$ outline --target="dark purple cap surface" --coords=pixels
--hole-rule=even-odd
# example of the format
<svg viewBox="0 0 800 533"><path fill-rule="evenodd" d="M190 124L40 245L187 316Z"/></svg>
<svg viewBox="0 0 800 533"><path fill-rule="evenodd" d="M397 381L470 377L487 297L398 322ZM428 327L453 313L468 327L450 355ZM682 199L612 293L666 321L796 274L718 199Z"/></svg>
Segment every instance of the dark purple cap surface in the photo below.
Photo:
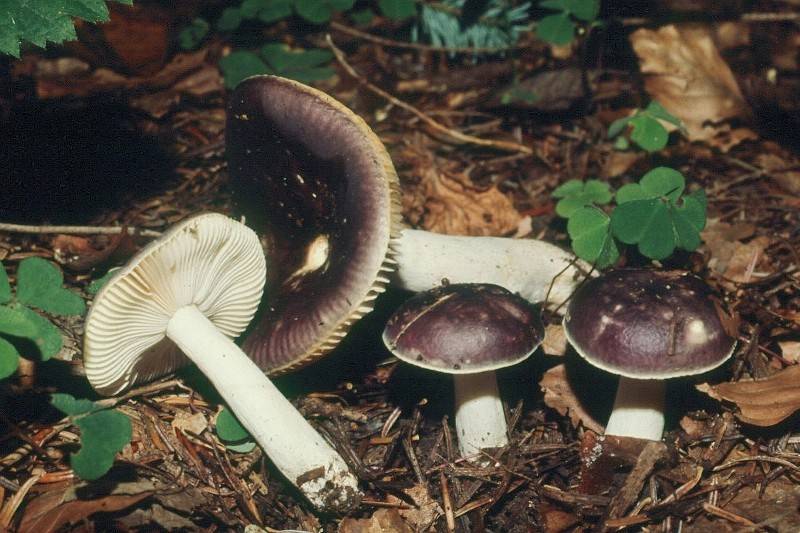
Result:
<svg viewBox="0 0 800 533"><path fill-rule="evenodd" d="M563 322L567 337L578 353L593 365L613 373L632 378L645 379L661 379L702 373L723 363L732 353L736 343L737 318L725 311L718 297L703 280L687 272L623 269L609 272L588 281L577 290L569 303Z"/></svg>
<svg viewBox="0 0 800 533"><path fill-rule="evenodd" d="M374 299L388 281L386 274L392 269L390 245L400 221L396 174L386 149L364 121L338 101L320 91L291 80L270 76L256 76L243 81L230 96L226 129L226 152L237 211L246 216L247 223L261 233L266 243L268 279L258 321L245 341L243 348L260 367L274 374L288 371L308 363L330 351L345 334L350 324L370 310Z"/></svg>
<svg viewBox="0 0 800 533"><path fill-rule="evenodd" d="M403 304L390 318L384 331L383 339L388 349L403 361L425 368L450 373L474 373L494 370L515 364L527 358L541 343L544 331L539 312L531 303L499 286L487 284L451 284L418 294Z"/></svg>

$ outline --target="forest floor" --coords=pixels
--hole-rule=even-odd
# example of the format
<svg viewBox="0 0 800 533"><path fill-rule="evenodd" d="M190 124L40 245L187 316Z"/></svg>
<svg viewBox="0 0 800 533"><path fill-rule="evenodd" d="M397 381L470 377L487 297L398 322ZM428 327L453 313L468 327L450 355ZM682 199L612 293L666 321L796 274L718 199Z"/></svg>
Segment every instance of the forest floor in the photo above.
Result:
<svg viewBox="0 0 800 533"><path fill-rule="evenodd" d="M195 372L180 373L117 398L114 403L133 423L133 437L106 476L95 482L80 481L69 467L80 432L48 404L48 394L58 391L97 400L81 369L83 317L53 318L65 340L58 357L7 380L0 391L0 526L21 531L228 531L254 524L266 530L365 532L486 531L513 533L531 531L800 531L800 380L796 379L800 345L800 32L797 2L745 2L747 10L721 14L696 11L653 16L634 10L568 45L555 48L524 34L512 53L477 55L391 41L393 27L379 20L363 31L338 21L326 29L341 52L334 77L316 85L360 114L387 145L401 180L403 213L407 224L441 233L538 238L570 248L565 220L556 216L553 190L570 179L600 179L616 189L661 164L680 170L691 189L705 189L709 215L699 249L662 260L663 268L690 270L706 280L740 316L739 342L731 360L710 373L668 383L667 431L661 444L600 438L614 396L615 378L588 365L565 345L558 315L546 312L546 345L524 363L498 373L508 410L511 444L484 467L458 458L454 446L451 379L397 362L379 339L387 317L408 295L391 289L330 356L276 382L295 404L350 462L366 493L361 505L346 517L316 514L280 477L258 448L243 454L226 449L212 430L219 400ZM118 226L161 232L188 216L205 211L233 213L224 152L226 90L216 64L232 45L214 34L195 51L180 52L168 41L154 65L133 66L124 46L97 32L81 43L28 54L4 66L2 108L7 182L0 185L0 223L89 226L88 234L0 231L0 258L14 283L18 262L35 255L61 264L67 286L91 301L87 286L150 241L151 237L92 234L91 228ZM611 123L654 99L683 121L686 130L672 132L667 147L652 154L632 146L622 151L606 133ZM138 24L159 27L145 2L138 10ZM629 249L619 265L646 265L650 261ZM292 40L291 30L278 24L269 37ZM607 451L601 465L588 466L598 447ZM325 48L324 32L302 37ZM118 26L133 23L117 8Z"/></svg>

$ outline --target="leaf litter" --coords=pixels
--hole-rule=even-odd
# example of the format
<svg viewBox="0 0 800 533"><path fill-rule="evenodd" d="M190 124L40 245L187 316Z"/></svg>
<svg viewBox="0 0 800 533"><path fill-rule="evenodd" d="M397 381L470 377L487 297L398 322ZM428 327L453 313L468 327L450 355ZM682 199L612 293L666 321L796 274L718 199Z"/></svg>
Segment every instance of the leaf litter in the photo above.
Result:
<svg viewBox="0 0 800 533"><path fill-rule="evenodd" d="M532 148L532 154L509 155L473 147L457 147L427 135L420 122L403 111L382 107L342 73L326 88L365 117L389 146L403 182L405 218L413 225L444 232L483 235L508 235L526 219L526 232L566 246L566 228L555 220L553 190L572 179L602 178L616 189L634 181L651 162L631 152L616 152L604 132L610 117L655 98L686 125L688 140L675 131L661 156L676 162L689 181L706 188L712 221L703 233L704 246L670 265L696 271L720 289L742 315L741 342L732 362L705 379L704 393L694 391L698 380L677 383L674 409L682 421L667 434L665 450L617 443L619 461L610 474L598 473L599 493L578 491L602 423L586 410L586 393L595 402L597 379L565 371L577 356L558 342L547 350L566 362L545 371L552 361L544 354L501 376L509 407L511 442L486 468L456 458L447 416L449 401L445 381L394 367L375 342L341 351L339 361L361 356L358 371L344 371L332 365L309 369L287 386L308 417L349 457L366 490L365 502L352 517L316 517L283 483L257 448L245 453L232 452L213 434L214 399L190 378L120 400L133 426L132 444L118 454L112 475L137 480L109 492L84 495L69 468L69 456L78 449L80 427L54 423L55 413L31 414L25 403L62 384L43 372L33 391L7 401L0 458L0 516L5 524L66 530L88 520L97 531L148 527L226 530L259 523L266 531L285 530L448 531L450 510L454 530L571 531L617 527L704 530L796 530L796 500L799 437L790 422L798 408L793 349L800 330L800 277L798 273L797 156L779 140L763 140L751 122L753 113L735 77L744 59L731 54L774 28L768 23L747 26L750 40L717 47L720 36L676 26L634 31L631 37L648 95L631 92L639 72L608 68L588 77L594 107L580 108L581 94L565 94L571 105L538 106L518 100L513 116L471 107L477 102L503 100L481 77L461 76L458 88L402 94L418 109L459 131L488 138L513 139ZM97 65L66 54L59 59L29 53L15 76L29 80L41 97L70 95L79 104L91 95L130 91L138 129L167 141L181 179L163 190L141 191L124 207L80 222L95 225L118 224L161 231L199 209L230 212L223 158L224 99L214 59L223 53L214 41L180 65L168 60L150 72ZM440 64L429 56L415 59L389 48L354 40L348 58L384 88L409 80L441 77ZM0 232L0 259L14 267L31 254L57 258L56 249L71 241ZM96 256L110 241L93 236L75 246L75 255L86 254L86 267L66 272L66 287L82 291L105 273L107 258ZM533 48L516 59L558 73L560 62L542 59ZM780 69L797 69L791 55L775 48L770 55ZM79 339L82 322L54 317L61 330ZM136 237L110 262L117 263L148 239ZM560 47L561 61L580 63L573 48ZM388 60L397 68L396 80L385 71ZM71 376L80 366L61 362ZM511 83L509 67L497 75ZM457 66L467 72L474 68L467 60Z"/></svg>

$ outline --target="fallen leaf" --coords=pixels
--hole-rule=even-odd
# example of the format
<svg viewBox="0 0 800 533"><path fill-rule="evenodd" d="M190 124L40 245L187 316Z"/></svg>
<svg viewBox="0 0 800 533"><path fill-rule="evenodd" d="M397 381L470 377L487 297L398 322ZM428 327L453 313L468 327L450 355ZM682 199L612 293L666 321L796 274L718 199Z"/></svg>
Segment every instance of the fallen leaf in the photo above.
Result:
<svg viewBox="0 0 800 533"><path fill-rule="evenodd" d="M710 219L706 227L701 233L704 244L709 253L708 266L715 272L730 280L737 282L745 281L747 269L755 253L757 260L763 257L764 248L769 244L769 239L763 236L755 238L746 244L741 241L752 237L755 232L755 228L752 224L744 223L728 224L715 219Z"/></svg>
<svg viewBox="0 0 800 533"><path fill-rule="evenodd" d="M444 512L438 502L432 498L427 488L423 485L418 484L402 491L416 504L412 507L398 509L400 516L412 527L414 531L421 532L425 531L434 521L437 517L442 516ZM390 494L387 498L388 503L396 503L398 504L407 502L395 496Z"/></svg>
<svg viewBox="0 0 800 533"><path fill-rule="evenodd" d="M559 364L545 372L539 384L544 393L544 401L547 406L554 409L563 416L568 415L572 423L576 427L580 425L602 435L604 427L588 414L572 389L566 374L566 368L564 364Z"/></svg>
<svg viewBox="0 0 800 533"><path fill-rule="evenodd" d="M113 512L122 510L132 506L151 496L154 492L146 491L131 495L123 494L112 494L89 500L74 499L67 501L70 497L75 498L74 487L64 490L57 490L48 492L30 501L26 506L18 531L34 531L38 533L48 533L57 531L64 526L84 520L97 512Z"/></svg>
<svg viewBox="0 0 800 533"><path fill-rule="evenodd" d="M456 161L444 161L433 157L427 150L419 149L415 147L408 156L415 162L414 175L421 177L418 186L404 187L403 203L404 211L412 223L421 225L424 229L438 233L462 235L504 235L516 230L521 217L509 198L492 185L485 187L475 185L465 173L459 169Z"/></svg>
<svg viewBox="0 0 800 533"><path fill-rule="evenodd" d="M399 513L396 509L379 509L369 518L362 519L346 518L340 522L338 533L413 533L413 531L403 520Z"/></svg>
<svg viewBox="0 0 800 533"><path fill-rule="evenodd" d="M800 408L800 365L794 365L784 369L763 380L749 380L711 385L704 383L697 385L697 389L720 401L724 400L735 403L741 412L735 414L742 422L763 427L771 426L779 423L787 418Z"/></svg>
<svg viewBox="0 0 800 533"><path fill-rule="evenodd" d="M756 158L757 165L765 170L774 181L783 189L792 194L800 196L800 162L793 160L788 161L778 155L771 153L761 153Z"/></svg>
<svg viewBox="0 0 800 533"><path fill-rule="evenodd" d="M586 97L586 90L581 69L570 67L553 70L545 70L537 73L530 77L495 90L494 97L488 102L487 107L503 106L513 109L535 110L546 112L567 111Z"/></svg>
<svg viewBox="0 0 800 533"><path fill-rule="evenodd" d="M778 344L781 350L781 354L783 358L787 360L795 363L800 362L800 341L792 340L788 340L786 341L778 341Z"/></svg>
<svg viewBox="0 0 800 533"><path fill-rule="evenodd" d="M178 411L171 423L172 427L178 430L194 435L200 435L208 426L208 421L202 412L197 412L193 414L190 414L186 411Z"/></svg>
<svg viewBox="0 0 800 533"><path fill-rule="evenodd" d="M601 177L607 178L611 177L615 177L625 173L639 160L644 156L642 150L630 151L623 151L613 150L605 160L601 172Z"/></svg>
<svg viewBox="0 0 800 533"><path fill-rule="evenodd" d="M744 98L732 72L719 53L708 30L700 27L680 28L674 25L668 25L657 30L641 29L634 32L630 38L635 52L639 58L641 71L645 74L645 87L650 96L658 101L668 111L681 120L691 141L704 141L725 151L744 140L757 138L756 134L748 128L733 128L720 122L731 119L749 119L751 111Z"/></svg>
<svg viewBox="0 0 800 533"><path fill-rule="evenodd" d="M765 258L764 250L771 242L768 236L760 236L746 243L735 243L732 253L728 261L727 266L722 273L728 280L739 283L747 283L753 281L753 272L757 271L762 271L768 266L761 263L760 259Z"/></svg>

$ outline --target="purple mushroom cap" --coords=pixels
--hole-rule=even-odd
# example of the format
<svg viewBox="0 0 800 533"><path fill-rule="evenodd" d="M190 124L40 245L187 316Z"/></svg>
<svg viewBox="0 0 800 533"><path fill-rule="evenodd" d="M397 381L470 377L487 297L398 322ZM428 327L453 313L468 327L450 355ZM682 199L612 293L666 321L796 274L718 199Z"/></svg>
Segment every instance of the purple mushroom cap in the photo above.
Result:
<svg viewBox="0 0 800 533"><path fill-rule="evenodd" d="M703 280L687 272L622 269L609 272L588 281L577 290L569 303L563 322L567 338L579 354L591 364L609 372L634 379L662 379L703 373L720 365L732 354L736 343L738 319L725 310L721 300Z"/></svg>
<svg viewBox="0 0 800 533"><path fill-rule="evenodd" d="M420 367L453 374L464 374L490 371L513 365L527 358L541 344L544 330L538 310L531 303L499 286L488 284L450 284L418 294L407 301L394 313L387 323L383 336L384 344L401 360Z"/></svg>

